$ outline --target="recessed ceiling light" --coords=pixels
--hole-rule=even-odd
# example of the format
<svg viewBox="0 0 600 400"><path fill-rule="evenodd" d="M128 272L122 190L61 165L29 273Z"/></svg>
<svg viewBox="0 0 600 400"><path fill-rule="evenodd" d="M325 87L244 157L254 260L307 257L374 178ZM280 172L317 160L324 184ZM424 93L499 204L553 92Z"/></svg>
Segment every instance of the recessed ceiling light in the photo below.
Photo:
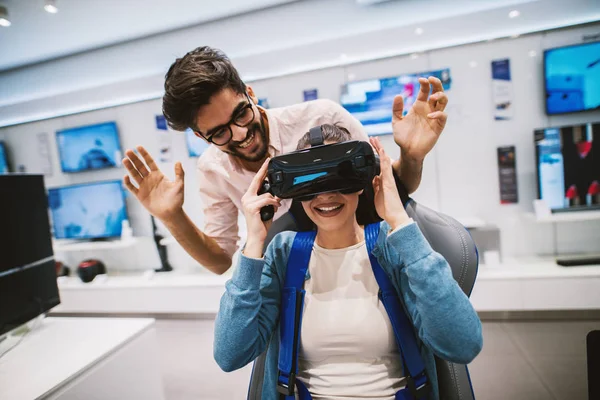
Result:
<svg viewBox="0 0 600 400"><path fill-rule="evenodd" d="M520 37L520 34L513 34L515 35L511 35L510 38L515 39Z"/></svg>
<svg viewBox="0 0 600 400"><path fill-rule="evenodd" d="M424 33L424 32L423 28L419 27L417 27L414 32L416 35L420 35Z"/></svg>
<svg viewBox="0 0 600 400"><path fill-rule="evenodd" d="M529 56L531 57L535 57L537 56L537 52L534 50L530 50L528 53Z"/></svg>
<svg viewBox="0 0 600 400"><path fill-rule="evenodd" d="M520 16L520 12L517 10L513 10L509 12L508 17L511 18L516 18Z"/></svg>
<svg viewBox="0 0 600 400"><path fill-rule="evenodd" d="M479 64L475 61L470 61L469 64L470 67L473 68L477 67L478 65Z"/></svg>
<svg viewBox="0 0 600 400"><path fill-rule="evenodd" d="M419 54L417 53L413 53L410 55L410 59L415 60L419 58Z"/></svg>
<svg viewBox="0 0 600 400"><path fill-rule="evenodd" d="M0 6L0 26L4 27L8 27L11 26L11 23L9 19L8 12L7 8L3 6Z"/></svg>
<svg viewBox="0 0 600 400"><path fill-rule="evenodd" d="M58 12L58 9L56 5L56 0L45 0L45 2L44 9L49 13L54 14Z"/></svg>

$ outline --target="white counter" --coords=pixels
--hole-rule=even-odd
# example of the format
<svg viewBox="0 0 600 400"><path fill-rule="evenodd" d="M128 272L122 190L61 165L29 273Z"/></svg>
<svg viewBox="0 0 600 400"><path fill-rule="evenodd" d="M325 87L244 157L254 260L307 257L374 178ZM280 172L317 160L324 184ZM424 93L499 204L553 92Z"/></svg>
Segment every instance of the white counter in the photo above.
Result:
<svg viewBox="0 0 600 400"><path fill-rule="evenodd" d="M74 277L61 280L59 286L62 304L53 310L58 313L146 314L213 314L218 311L220 298L224 291L225 282L230 279L231 271L221 277L207 272L192 274L174 272L158 273L148 278L141 274L126 276L109 276L104 280L87 284ZM530 258L524 259L507 260L502 264L494 267L480 266L477 281L471 297L472 302L477 311L569 310L581 310L600 309L600 266L560 267L550 258Z"/></svg>
<svg viewBox="0 0 600 400"><path fill-rule="evenodd" d="M98 318L62 318L50 317L41 321L38 326L26 335L20 343L0 359L0 399L59 399L64 400L87 399L131 399L164 400L164 391L158 361L158 345L153 327L154 319Z"/></svg>

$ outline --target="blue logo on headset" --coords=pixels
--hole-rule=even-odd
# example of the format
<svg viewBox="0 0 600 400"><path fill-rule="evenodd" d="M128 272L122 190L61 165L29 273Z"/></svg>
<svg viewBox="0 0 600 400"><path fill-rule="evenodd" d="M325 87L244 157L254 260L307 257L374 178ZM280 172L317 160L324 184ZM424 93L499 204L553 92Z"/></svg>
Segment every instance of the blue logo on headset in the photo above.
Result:
<svg viewBox="0 0 600 400"><path fill-rule="evenodd" d="M311 181L327 174L327 172L318 172L320 173L316 173L302 176L294 178L293 185L294 185Z"/></svg>

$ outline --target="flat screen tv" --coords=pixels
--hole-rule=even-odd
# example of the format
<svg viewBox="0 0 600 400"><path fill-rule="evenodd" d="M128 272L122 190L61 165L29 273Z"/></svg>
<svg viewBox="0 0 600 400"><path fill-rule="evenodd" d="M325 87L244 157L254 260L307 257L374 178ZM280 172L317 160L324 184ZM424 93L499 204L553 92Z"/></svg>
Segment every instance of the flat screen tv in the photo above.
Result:
<svg viewBox="0 0 600 400"><path fill-rule="evenodd" d="M191 129L187 129L185 132L186 141L189 155L191 157L197 157L201 156L204 151L209 147L209 144L204 140L196 136Z"/></svg>
<svg viewBox="0 0 600 400"><path fill-rule="evenodd" d="M77 172L98 169L115 167L119 166L122 155L117 126L115 122L104 123L67 129L56 132L62 172Z"/></svg>
<svg viewBox="0 0 600 400"><path fill-rule="evenodd" d="M600 42L594 42L545 50L544 55L545 86L546 104L546 114L551 115L584 111L596 109L600 109Z"/></svg>
<svg viewBox="0 0 600 400"><path fill-rule="evenodd" d="M9 172L10 172L8 161L8 157L6 147L3 141L0 141L0 174L5 174Z"/></svg>
<svg viewBox="0 0 600 400"><path fill-rule="evenodd" d="M0 176L0 219L1 223L0 236L1 255L0 260L0 336L14 329L39 315L44 313L60 303L48 215L46 192L42 175L11 174Z"/></svg>
<svg viewBox="0 0 600 400"><path fill-rule="evenodd" d="M404 99L404 114L406 114L415 101L420 88L418 80L421 77L436 76L442 81L444 90L451 89L450 69L444 69L415 74L408 74L395 77L350 82L343 86L340 101L341 105L357 118L361 122L369 136L391 134L392 108L393 100L396 95L402 94Z"/></svg>
<svg viewBox="0 0 600 400"><path fill-rule="evenodd" d="M600 209L600 123L589 123L570 126L535 130L534 136L535 142L538 185L538 198L544 200L553 212L583 210Z"/></svg>
<svg viewBox="0 0 600 400"><path fill-rule="evenodd" d="M126 207L122 182L118 180L85 184L49 189L48 194L48 200L52 221L54 237L58 239L107 239L121 236L122 222L127 219Z"/></svg>

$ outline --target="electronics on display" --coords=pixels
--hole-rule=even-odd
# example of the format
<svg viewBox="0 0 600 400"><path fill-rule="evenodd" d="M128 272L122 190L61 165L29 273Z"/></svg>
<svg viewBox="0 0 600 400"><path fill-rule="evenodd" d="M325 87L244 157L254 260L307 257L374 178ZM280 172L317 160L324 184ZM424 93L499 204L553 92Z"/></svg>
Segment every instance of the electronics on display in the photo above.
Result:
<svg viewBox="0 0 600 400"><path fill-rule="evenodd" d="M9 172L8 159L6 148L4 142L0 141L0 174L5 174Z"/></svg>
<svg viewBox="0 0 600 400"><path fill-rule="evenodd" d="M188 151L190 157L198 157L208 148L209 144L204 140L196 136L190 128L185 131L186 140Z"/></svg>
<svg viewBox="0 0 600 400"><path fill-rule="evenodd" d="M596 42L546 50L544 54L546 101L546 114L558 114L590 110L600 108L600 42Z"/></svg>
<svg viewBox="0 0 600 400"><path fill-rule="evenodd" d="M117 167L120 163L122 156L117 127L115 121L99 124L62 130L56 132L60 157L62 172L76 172L113 167Z"/></svg>
<svg viewBox="0 0 600 400"><path fill-rule="evenodd" d="M122 222L127 219L124 195L121 181L109 181L103 182L71 186L48 190L48 202L50 207L55 239L101 239L121 236Z"/></svg>
<svg viewBox="0 0 600 400"><path fill-rule="evenodd" d="M552 211L562 211L600 209L600 123L590 123L557 128L537 129L534 134L535 138L538 184L538 198L544 200Z"/></svg>
<svg viewBox="0 0 600 400"><path fill-rule="evenodd" d="M342 87L342 94L340 100L341 105L357 118L364 127L369 136L391 134L392 108L393 100L396 95L402 94L404 99L404 115L408 112L416 100L420 87L418 80L421 77L435 76L441 80L445 91L450 89L451 81L449 68L425 73L403 75L396 77L360 81L348 83Z"/></svg>
<svg viewBox="0 0 600 400"><path fill-rule="evenodd" d="M52 308L60 303L48 216L47 196L42 175L16 174L0 175L0 218L2 229L0 229L0 241L2 245L2 252L0 262L0 336L16 328Z"/></svg>

